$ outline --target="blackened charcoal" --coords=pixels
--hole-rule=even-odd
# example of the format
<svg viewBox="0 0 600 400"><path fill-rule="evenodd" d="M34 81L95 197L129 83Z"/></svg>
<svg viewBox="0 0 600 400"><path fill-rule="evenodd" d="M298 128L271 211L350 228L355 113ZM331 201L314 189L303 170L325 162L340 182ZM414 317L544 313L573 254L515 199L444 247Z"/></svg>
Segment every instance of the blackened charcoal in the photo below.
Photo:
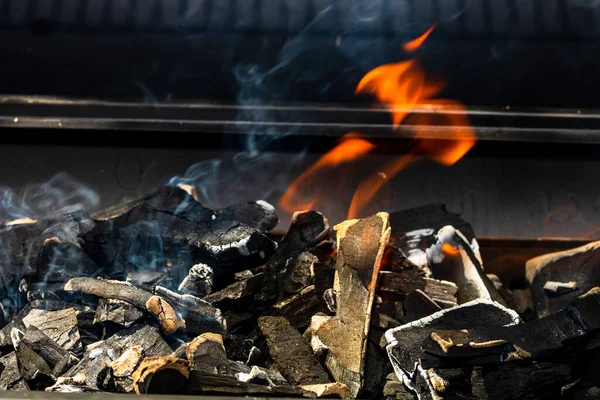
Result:
<svg viewBox="0 0 600 400"><path fill-rule="evenodd" d="M423 277L408 270L403 270L399 272L385 271L380 272L378 287L378 292L390 292L405 296L418 290L422 291L440 306L446 308L453 306L457 304L457 286L451 282Z"/></svg>
<svg viewBox="0 0 600 400"><path fill-rule="evenodd" d="M29 350L34 352L43 359L52 370L52 376L59 376L63 373L76 362L78 361L74 354L66 350L53 340L41 331L32 325L23 332L17 329L12 330L13 340L16 343L15 348L18 354L22 352L25 345Z"/></svg>
<svg viewBox="0 0 600 400"><path fill-rule="evenodd" d="M402 384L398 378L395 373L390 373L386 378L386 382L383 391L383 395L386 400L415 400L417 397L412 393Z"/></svg>
<svg viewBox="0 0 600 400"><path fill-rule="evenodd" d="M15 351L1 357L0 358L0 390L14 390L15 387L19 387L19 383L24 380L19 369L18 360ZM27 385L25 383L25 389L28 389Z"/></svg>
<svg viewBox="0 0 600 400"><path fill-rule="evenodd" d="M440 306L424 292L420 290L416 290L405 297L403 304L403 313L404 321L409 322L424 318L441 310Z"/></svg>
<svg viewBox="0 0 600 400"><path fill-rule="evenodd" d="M314 271L314 264L318 262L318 258L309 252L303 252L294 259L292 259L287 263L283 286L284 291L291 294L300 292L302 290L313 283Z"/></svg>
<svg viewBox="0 0 600 400"><path fill-rule="evenodd" d="M196 371L191 371L188 385L186 389L186 394L205 395L230 396L234 395L241 396L258 396L281 397L314 397L315 395L302 389L302 388L290 385L283 385L273 386L242 382L234 377L212 374L208 374Z"/></svg>
<svg viewBox="0 0 600 400"><path fill-rule="evenodd" d="M280 301L274 305L274 309L276 310L289 321L291 325L300 330L308 326L313 315L320 312L326 312L327 310L323 301L317 297L316 291L314 286L309 286L299 293Z"/></svg>
<svg viewBox="0 0 600 400"><path fill-rule="evenodd" d="M20 313L18 322L22 324L26 328L35 327L47 335L65 350L70 351L77 352L81 351L82 346L78 328L78 322L76 313L74 308L58 308L63 307L62 303L55 303L49 306L43 302L39 302L30 306L35 307L43 307L45 306L53 308L37 308L25 309L26 312Z"/></svg>
<svg viewBox="0 0 600 400"><path fill-rule="evenodd" d="M393 371L386 354L385 351L380 348L378 342L377 344L372 342L371 334L367 344L366 361L364 383L364 387L361 396L362 398L379 399L383 397L383 392L386 381L386 377Z"/></svg>
<svg viewBox="0 0 600 400"><path fill-rule="evenodd" d="M207 332L197 337L191 341L187 349L186 354L192 370L206 373L230 375L229 363L225 349L222 336L218 334Z"/></svg>
<svg viewBox="0 0 600 400"><path fill-rule="evenodd" d="M213 293L203 298L203 300L223 310L230 308L234 308L236 312L244 310L249 310L253 312L259 312L275 303L279 294L279 286L276 274L266 272L262 272L254 275L247 279L236 282L219 291Z"/></svg>
<svg viewBox="0 0 600 400"><path fill-rule="evenodd" d="M144 312L136 306L123 301L112 299L99 299L98 305L93 323L102 324L115 324L122 328L126 328L130 327L145 317Z"/></svg>
<svg viewBox="0 0 600 400"><path fill-rule="evenodd" d="M188 274L178 287L178 291L185 294L189 294L200 297L204 297L212 292L214 273L213 269L209 266L205 264L197 264L191 267Z"/></svg>
<svg viewBox="0 0 600 400"><path fill-rule="evenodd" d="M133 271L129 272L127 276L126 281L132 285L148 291L152 291L156 286L161 284L168 277L162 273L157 271L147 270L140 270L138 271Z"/></svg>
<svg viewBox="0 0 600 400"><path fill-rule="evenodd" d="M225 219L238 221L256 229L260 232L267 232L273 229L278 224L279 219L274 206L263 200L258 200L234 205L215 211L216 215Z"/></svg>
<svg viewBox="0 0 600 400"><path fill-rule="evenodd" d="M218 216L213 211L203 207L184 191L175 187L166 187L120 216L107 220L98 222L93 230L83 235L84 247L89 256L101 267L110 267L114 277L125 277L128 271L148 269L157 270L170 278L162 284L170 288L176 288L186 276L191 265L203 263L214 267L215 283L222 279L227 280L234 272L262 265L269 258L276 247L275 243L253 228L234 220Z"/></svg>
<svg viewBox="0 0 600 400"><path fill-rule="evenodd" d="M65 242L49 241L42 248L37 267L37 280L45 282L67 282L70 278L81 276L94 277L100 275L102 271L85 253L81 248L74 244L69 242Z"/></svg>

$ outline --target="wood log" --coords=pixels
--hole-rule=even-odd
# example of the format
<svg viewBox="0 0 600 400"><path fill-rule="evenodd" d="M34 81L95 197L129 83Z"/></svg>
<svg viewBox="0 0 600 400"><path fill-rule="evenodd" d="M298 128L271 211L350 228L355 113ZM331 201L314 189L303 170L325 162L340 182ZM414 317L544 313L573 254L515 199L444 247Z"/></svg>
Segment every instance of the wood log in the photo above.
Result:
<svg viewBox="0 0 600 400"><path fill-rule="evenodd" d="M58 377L79 360L74 354L66 350L36 327L32 325L26 329L24 333L16 329L13 332L13 337L18 339L14 347L18 354L22 351L22 347L25 346L28 348L27 352L32 351L42 358L51 369L51 374Z"/></svg>
<svg viewBox="0 0 600 400"><path fill-rule="evenodd" d="M428 270L428 263L425 251L436 243L435 234L443 227L449 225L453 226L463 234L469 244L473 243L475 236L472 227L457 214L448 212L445 205L441 204L430 204L419 207L396 212L390 214L390 226L392 227L391 240L392 245L397 248L406 255L409 261L422 269Z"/></svg>
<svg viewBox="0 0 600 400"><path fill-rule="evenodd" d="M101 267L109 268L115 278L123 278L127 271L143 269L158 270L170 278L169 283L163 283L170 289L176 288L186 276L191 265L202 263L213 266L215 283L228 280L234 272L264 264L276 248L277 244L253 228L237 221L219 216L214 212L202 206L184 191L175 187L165 187L116 218L98 222L94 229L82 236L87 254Z"/></svg>
<svg viewBox="0 0 600 400"><path fill-rule="evenodd" d="M201 395L208 395L229 396L233 395L244 396L294 397L304 397L313 398L317 396L312 392L306 391L298 387L290 385L271 386L242 382L233 377L221 375L203 373L196 371L191 371L189 381L186 390L186 394Z"/></svg>
<svg viewBox="0 0 600 400"><path fill-rule="evenodd" d="M458 286L457 296L459 304L478 299L489 299L497 302L505 306L505 301L498 292L490 278L485 274L479 253L478 248L471 245L463 234L451 226L444 226L437 233L437 242L425 251L434 277L454 282Z"/></svg>
<svg viewBox="0 0 600 400"><path fill-rule="evenodd" d="M27 390L29 389L19 369L17 355L14 351L8 354L0 357L0 390L4 391L17 389L22 390Z"/></svg>
<svg viewBox="0 0 600 400"><path fill-rule="evenodd" d="M22 317L20 321L26 328L35 327L41 331L67 351L80 352L82 347L78 327L78 322L75 310L71 308L52 310L35 308L30 310L27 314Z"/></svg>
<svg viewBox="0 0 600 400"><path fill-rule="evenodd" d="M600 283L600 240L577 248L543 255L529 260L526 264L526 277L531 286L533 300L536 312L540 318L563 309L578 297ZM572 289L554 293L549 293L545 288L550 281L569 285L569 282L574 282Z"/></svg>
<svg viewBox="0 0 600 400"><path fill-rule="evenodd" d="M66 377L74 377L80 374L84 373L84 379L81 384L88 387L97 388L100 374L105 370L105 365L111 364L114 360L120 358L125 351L135 346L141 347L146 357L171 355L172 350L168 344L164 341L156 328L147 325L145 326L136 325L130 328L122 330L118 332L109 338L99 343L90 350L89 347L83 358L64 375Z"/></svg>
<svg viewBox="0 0 600 400"><path fill-rule="evenodd" d="M330 382L329 377L313 353L311 349L305 342L302 336L284 317L270 316L263 316L258 319L258 325L265 337L269 348L269 352L278 369L288 382L295 385L322 384Z"/></svg>
<svg viewBox="0 0 600 400"><path fill-rule="evenodd" d="M163 332L167 335L173 334L180 329L185 328L185 322L179 313L175 311L171 305L164 299L151 293L135 287L125 282L113 281L108 281L92 278L73 278L65 284L64 290L70 292L81 292L108 299L116 299L128 302L133 305L146 310L156 317L160 325Z"/></svg>
<svg viewBox="0 0 600 400"><path fill-rule="evenodd" d="M190 372L187 360L182 359L170 356L152 356L144 359L133 373L133 383L134 389L137 394L175 394L182 393L186 387Z"/></svg>
<svg viewBox="0 0 600 400"><path fill-rule="evenodd" d="M190 366L191 370L212 374L218 374L231 375L229 368L229 363L224 345L222 335L208 332L197 337L191 341L187 349L186 353Z"/></svg>
<svg viewBox="0 0 600 400"><path fill-rule="evenodd" d="M188 274L181 283L178 288L178 291L184 294L190 294L201 298L204 297L212 292L213 280L214 273L212 268L205 264L196 264L190 269Z"/></svg>
<svg viewBox="0 0 600 400"><path fill-rule="evenodd" d="M137 323L146 316L140 308L121 300L111 299L105 299L103 298L99 300L98 305L93 323L98 324L106 324L108 323L117 325L122 328L127 328Z"/></svg>
<svg viewBox="0 0 600 400"><path fill-rule="evenodd" d="M300 292L277 303L273 307L279 314L285 317L292 326L298 330L303 330L308 326L313 315L320 312L327 312L326 308L321 300L317 296L315 286L311 285Z"/></svg>
<svg viewBox="0 0 600 400"><path fill-rule="evenodd" d="M421 290L433 300L441 307L445 308L454 307L457 303L457 295L458 287L452 282L417 276L411 273L385 271L381 271L379 276L378 291L386 291L402 295L407 295L417 290Z"/></svg>
<svg viewBox="0 0 600 400"><path fill-rule="evenodd" d="M343 383L347 386L350 396L356 397L363 386L366 344L370 323L371 312L379 270L384 251L388 244L390 232L387 213L379 213L366 219L345 221L334 228L337 234L338 249L335 284L337 304L336 315L321 324L312 336L318 338L327 349L326 365L336 381Z"/></svg>

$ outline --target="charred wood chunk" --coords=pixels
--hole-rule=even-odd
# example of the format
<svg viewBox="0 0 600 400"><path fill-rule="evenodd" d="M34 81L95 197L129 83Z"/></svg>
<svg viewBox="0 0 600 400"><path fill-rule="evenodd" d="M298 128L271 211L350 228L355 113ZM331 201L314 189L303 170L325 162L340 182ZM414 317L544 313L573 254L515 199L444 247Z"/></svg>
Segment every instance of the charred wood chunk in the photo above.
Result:
<svg viewBox="0 0 600 400"><path fill-rule="evenodd" d="M186 352L189 363L192 370L212 374L221 374L230 375L229 363L223 342L222 336L218 334L207 332L195 338L189 345Z"/></svg>
<svg viewBox="0 0 600 400"><path fill-rule="evenodd" d="M466 327L492 327L496 329L502 326L510 326L520 323L520 319L517 313L489 300L475 300L456 307L438 312L424 318L387 331L385 335L387 343L387 352L393 367L400 380L413 391L417 392L417 378L426 372L419 364L422 353L420 347L425 340L430 337L434 330L449 329L462 329Z"/></svg>
<svg viewBox="0 0 600 400"><path fill-rule="evenodd" d="M102 377L106 365L110 365L113 361L118 359L129 349L135 346L141 347L146 357L170 355L173 351L170 347L162 338L157 329L150 326L142 326L138 325L131 328L120 331L104 341L100 342L91 348L88 346L88 350L83 358L64 375L66 377L73 377L83 374L83 379L81 384L93 388L98 388L98 384Z"/></svg>
<svg viewBox="0 0 600 400"><path fill-rule="evenodd" d="M283 286L284 291L290 294L298 293L299 292L308 286L312 284L314 275L314 264L319 261L316 256L308 252L303 252L294 260L290 260L286 268L285 276Z"/></svg>
<svg viewBox="0 0 600 400"><path fill-rule="evenodd" d="M532 293L535 309L540 318L563 309L578 297L600 283L600 240L574 249L548 254L531 259L526 264L526 276L531 286Z"/></svg>
<svg viewBox="0 0 600 400"><path fill-rule="evenodd" d="M428 264L426 254L426 250L436 243L436 233L443 227L449 225L453 226L463 234L468 243L472 243L475 237L472 227L457 214L448 212L445 205L441 204L431 204L390 214L390 224L392 228L391 239L391 243L403 253L407 256L409 261L421 268L427 268Z"/></svg>
<svg viewBox="0 0 600 400"><path fill-rule="evenodd" d="M103 389L108 391L119 392L132 393L134 389L133 374L140 363L144 356L144 349L140 346L132 346L124 351L118 358L105 366L106 370L101 372L101 377L99 380L99 386Z"/></svg>
<svg viewBox="0 0 600 400"><path fill-rule="evenodd" d="M238 311L245 310L249 310L259 312L275 303L279 294L279 287L276 273L262 272L243 280L234 283L219 291L206 296L203 300L213 305L222 309L234 308Z"/></svg>
<svg viewBox="0 0 600 400"><path fill-rule="evenodd" d="M94 277L100 275L102 271L87 255L80 247L72 243L68 242L49 241L42 247L37 266L37 280L45 282L66 282L71 278L83 276L90 277Z"/></svg>
<svg viewBox="0 0 600 400"><path fill-rule="evenodd" d="M146 310L156 317L160 324L162 331L168 335L174 334L177 330L185 327L185 322L179 313L164 299L151 293L135 287L125 282L112 281L108 281L92 278L73 278L65 284L64 290L70 292L81 292L107 299L116 299L128 302L133 305Z"/></svg>
<svg viewBox="0 0 600 400"><path fill-rule="evenodd" d="M30 326L24 333L18 329L14 329L12 333L17 353L32 351L42 358L50 368L53 376L59 376L78 361L77 357L72 353L66 350L57 343L34 326ZM22 349L27 346L27 350Z"/></svg>
<svg viewBox="0 0 600 400"><path fill-rule="evenodd" d="M400 272L381 271L379 276L378 291L384 291L391 292L402 295L407 295L417 290L421 290L439 305L444 308L448 308L456 305L458 287L452 282L422 277Z"/></svg>
<svg viewBox="0 0 600 400"><path fill-rule="evenodd" d="M561 394L561 387L571 380L571 370L568 365L546 362L508 365L504 364L475 367L471 376L472 392L478 399L487 400L530 399L540 399L559 398Z"/></svg>
<svg viewBox="0 0 600 400"><path fill-rule="evenodd" d="M8 354L0 357L0 390L27 390L29 389L20 371L16 352L12 352Z"/></svg>
<svg viewBox="0 0 600 400"><path fill-rule="evenodd" d="M117 325L124 329L132 326L144 317L143 311L139 308L131 304L121 300L111 299L100 299L98 305L94 319L94 323L104 324L108 323Z"/></svg>
<svg viewBox="0 0 600 400"><path fill-rule="evenodd" d="M318 339L327 350L326 365L336 381L343 383L347 386L350 396L356 397L363 386L366 342L368 335L376 284L384 251L388 244L390 231L387 213L379 213L366 219L346 221L336 226L338 248L335 283L334 288L337 302L336 315L323 322L313 334L312 340Z"/></svg>
<svg viewBox="0 0 600 400"><path fill-rule="evenodd" d="M278 224L279 219L274 206L263 200L258 200L241 204L237 204L215 211L215 214L220 217L225 219L238 221L256 229L260 232L267 232L273 229Z"/></svg>
<svg viewBox="0 0 600 400"><path fill-rule="evenodd" d="M387 376L386 381L383 392L383 398L386 400L415 400L416 396L405 387L400 381L395 373L392 373Z"/></svg>
<svg viewBox="0 0 600 400"><path fill-rule="evenodd" d="M313 315L320 312L325 312L326 309L323 303L317 296L316 291L314 286L308 286L299 293L294 295L275 304L274 309L278 311L281 315L285 317L293 327L299 330L308 326Z"/></svg>
<svg viewBox="0 0 600 400"><path fill-rule="evenodd" d="M436 301L432 299L424 292L420 290L415 290L415 291L407 295L402 304L403 310L403 322L409 322L424 318L441 310L441 308Z"/></svg>
<svg viewBox="0 0 600 400"><path fill-rule="evenodd" d="M146 358L142 361L133 374L133 381L134 389L137 394L175 394L182 393L186 387L190 372L187 360L171 356L156 356Z"/></svg>
<svg viewBox="0 0 600 400"><path fill-rule="evenodd" d="M284 317L264 316L258 319L259 326L266 339L269 348L269 352L278 369L287 381L295 385L308 384L315 384L326 383L330 381L327 374L300 333L293 327L289 323Z"/></svg>
<svg viewBox="0 0 600 400"><path fill-rule="evenodd" d="M385 352L379 345L379 341L373 333L371 333L367 345L364 384L364 387L361 393L361 398L379 399L383 397L383 391L386 381L387 375L393 371Z"/></svg>
<svg viewBox="0 0 600 400"><path fill-rule="evenodd" d="M187 275L190 265L201 263L213 266L215 283L229 279L234 272L263 265L276 248L277 244L255 229L238 221L219 216L214 212L202 206L184 191L175 187L165 187L116 218L98 222L93 230L83 236L85 251L100 267L110 267L117 278L126 275L125 271L150 269L160 271L170 278L169 284L163 283L172 289L176 288Z"/></svg>
<svg viewBox="0 0 600 400"><path fill-rule="evenodd" d="M66 350L76 352L80 351L82 347L78 327L78 322L75 310L72 308L58 310L32 309L19 321L27 328L35 327L41 331L60 346Z"/></svg>
<svg viewBox="0 0 600 400"><path fill-rule="evenodd" d="M214 374L208 374L197 371L191 371L188 385L186 389L186 394L230 396L232 395L245 396L293 397L315 397L312 392L308 392L298 387L290 385L282 385L272 386L243 382L234 377Z"/></svg>
<svg viewBox="0 0 600 400"><path fill-rule="evenodd" d="M490 299L503 305L507 305L491 280L484 272L476 241L471 244L463 234L451 226L446 226L437 231L437 242L427 250L427 257L434 277L440 279L454 282L458 288L457 296L459 304L478 299Z"/></svg>
<svg viewBox="0 0 600 400"><path fill-rule="evenodd" d="M185 294L189 294L200 297L204 297L212 292L213 278L214 273L212 268L205 264L196 264L190 269L188 274L181 283L178 288L178 291Z"/></svg>

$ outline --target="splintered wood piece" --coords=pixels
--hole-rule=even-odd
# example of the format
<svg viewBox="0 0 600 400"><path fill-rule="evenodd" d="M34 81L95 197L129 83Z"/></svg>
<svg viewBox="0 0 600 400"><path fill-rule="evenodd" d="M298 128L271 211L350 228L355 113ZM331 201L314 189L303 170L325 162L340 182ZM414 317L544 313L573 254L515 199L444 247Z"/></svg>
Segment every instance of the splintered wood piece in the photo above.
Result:
<svg viewBox="0 0 600 400"><path fill-rule="evenodd" d="M111 369L111 374L114 386L116 386L120 392L130 393L134 391L132 375L143 358L144 356L144 349L140 346L132 346L124 351L119 357L106 366Z"/></svg>
<svg viewBox="0 0 600 400"><path fill-rule="evenodd" d="M65 285L64 290L68 292L80 292L108 299L116 299L124 301L143 309L149 312L157 318L160 324L162 331L167 335L173 335L178 329L185 328L185 322L179 313L164 299L151 293L135 287L125 282L111 281L107 281L99 279L82 277L69 280Z"/></svg>
<svg viewBox="0 0 600 400"><path fill-rule="evenodd" d="M437 242L427 250L427 258L434 277L440 279L454 282L458 288L457 295L459 304L478 299L489 299L497 302L505 306L505 302L488 276L484 272L478 248L471 245L463 234L452 226L444 226L437 233Z"/></svg>
<svg viewBox="0 0 600 400"><path fill-rule="evenodd" d="M136 394L175 394L184 392L190 372L188 361L180 358L169 356L156 356L146 358L142 361L133 374L133 384Z"/></svg>
<svg viewBox="0 0 600 400"><path fill-rule="evenodd" d="M417 290L422 291L443 308L448 308L456 305L458 287L452 282L423 277L413 276L409 276L402 272L381 271L379 276L378 291L386 291L402 295L407 295Z"/></svg>
<svg viewBox="0 0 600 400"><path fill-rule="evenodd" d="M286 318L293 327L297 329L305 328L308 326L313 315L319 312L325 312L326 308L321 300L317 296L315 286L312 285L307 287L299 293L285 299L275 304L273 308Z"/></svg>
<svg viewBox="0 0 600 400"><path fill-rule="evenodd" d="M94 346L88 346L87 351L81 361L69 370L64 376L67 377L74 377L80 374L84 374L82 385L94 388L98 388L99 375L105 370L105 365L109 365L115 360L122 356L124 352L135 346L142 347L145 357L170 355L173 351L170 347L162 338L159 332L154 328L150 326L140 326L138 325L131 328L122 330L105 340Z"/></svg>
<svg viewBox="0 0 600 400"><path fill-rule="evenodd" d="M316 256L308 252L303 252L298 255L296 259L291 261L286 268L283 286L284 291L290 294L298 293L299 292L308 286L312 284L314 276L314 264L319 261Z"/></svg>
<svg viewBox="0 0 600 400"><path fill-rule="evenodd" d="M110 322L126 328L130 327L144 317L143 311L137 307L131 304L121 300L100 298L98 302L98 305L93 323L103 323Z"/></svg>
<svg viewBox="0 0 600 400"><path fill-rule="evenodd" d="M258 323L259 327L266 339L269 348L269 352L278 369L288 382L295 385L303 385L328 383L330 380L327 374L300 333L283 317L269 316L263 316L258 319Z"/></svg>
<svg viewBox="0 0 600 400"><path fill-rule="evenodd" d="M197 371L213 374L221 374L230 375L229 363L221 335L216 333L207 332L195 338L189 344L186 353L191 369Z"/></svg>
<svg viewBox="0 0 600 400"><path fill-rule="evenodd" d="M389 218L392 229L391 238L392 245L397 248L408 257L409 261L421 268L427 269L428 265L426 254L426 250L433 245L436 241L435 235L441 228L447 225L452 225L464 235L468 243L472 243L475 237L472 227L457 214L448 212L445 205L441 204L431 204L402 211L391 213Z"/></svg>
<svg viewBox="0 0 600 400"><path fill-rule="evenodd" d="M390 231L388 214L382 212L365 219L345 221L334 228L337 234L337 245L338 249L334 289L336 293L337 308L335 316L322 323L313 335L328 349L326 360L326 365L336 381L343 383L347 386L351 397L356 397L363 386L366 344L369 332L371 314L379 270L384 251L388 244Z"/></svg>
<svg viewBox="0 0 600 400"><path fill-rule="evenodd" d="M233 377L222 375L202 373L198 371L191 371L188 386L186 390L186 394L203 395L210 395L229 396L233 395L244 396L259 396L282 397L304 397L315 398L314 393L305 391L299 387L290 385L280 385L274 386L254 384L241 381Z"/></svg>
<svg viewBox="0 0 600 400"><path fill-rule="evenodd" d="M314 393L318 398L329 398L335 395L337 398L346 399L348 396L348 391L347 387L343 384L338 382L328 383L308 385L302 385L300 386L303 390Z"/></svg>
<svg viewBox="0 0 600 400"><path fill-rule="evenodd" d="M216 215L222 218L238 221L256 229L260 232L267 232L273 229L279 223L279 218L273 205L263 200L259 200L255 201L251 201L241 204L237 204L215 211Z"/></svg>
<svg viewBox="0 0 600 400"><path fill-rule="evenodd" d="M167 186L140 202L123 214L105 221L98 221L94 229L82 236L84 249L97 265L112 273L111 277L121 277L131 270L146 269L158 270L169 277L169 289L175 289L187 274L191 265L202 263L213 266L215 283L228 279L236 271L263 265L276 248L277 244L255 229L238 221L217 215L214 211L202 206L183 190L176 187Z"/></svg>
<svg viewBox="0 0 600 400"><path fill-rule="evenodd" d="M75 310L72 308L66 308L57 310L33 309L24 316L21 321L26 328L35 327L41 331L65 350L77 352L81 350L82 346L78 328L78 322Z"/></svg>
<svg viewBox="0 0 600 400"><path fill-rule="evenodd" d="M20 372L18 362L17 355L14 351L10 353L1 357L0 358L0 390L6 391L7 390L14 390L15 387L19 388L23 382L25 385L25 390L29 390L28 389L27 385Z"/></svg>
<svg viewBox="0 0 600 400"><path fill-rule="evenodd" d="M551 314L564 308L579 296L596 286L600 281L600 240L574 249L542 255L526 262L526 277L531 285L532 295L536 312L541 317ZM558 282L553 286L563 286L571 287L567 290L561 290L557 287L554 293L547 291L553 287L552 282Z"/></svg>

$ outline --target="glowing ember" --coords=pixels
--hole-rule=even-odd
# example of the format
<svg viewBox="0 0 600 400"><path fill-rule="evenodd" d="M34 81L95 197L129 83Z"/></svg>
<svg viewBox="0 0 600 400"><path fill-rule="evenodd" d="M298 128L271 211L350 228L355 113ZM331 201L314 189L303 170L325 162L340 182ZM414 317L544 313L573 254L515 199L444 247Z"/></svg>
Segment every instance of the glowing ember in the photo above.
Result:
<svg viewBox="0 0 600 400"><path fill-rule="evenodd" d="M403 45L403 49L407 52L413 52L417 50L424 42L434 30L437 24L434 24L423 34L417 38L411 41L406 43Z"/></svg>
<svg viewBox="0 0 600 400"><path fill-rule="evenodd" d="M444 243L442 246L442 251L445 255L450 256L454 256L459 254L460 252L457 248L448 243Z"/></svg>

